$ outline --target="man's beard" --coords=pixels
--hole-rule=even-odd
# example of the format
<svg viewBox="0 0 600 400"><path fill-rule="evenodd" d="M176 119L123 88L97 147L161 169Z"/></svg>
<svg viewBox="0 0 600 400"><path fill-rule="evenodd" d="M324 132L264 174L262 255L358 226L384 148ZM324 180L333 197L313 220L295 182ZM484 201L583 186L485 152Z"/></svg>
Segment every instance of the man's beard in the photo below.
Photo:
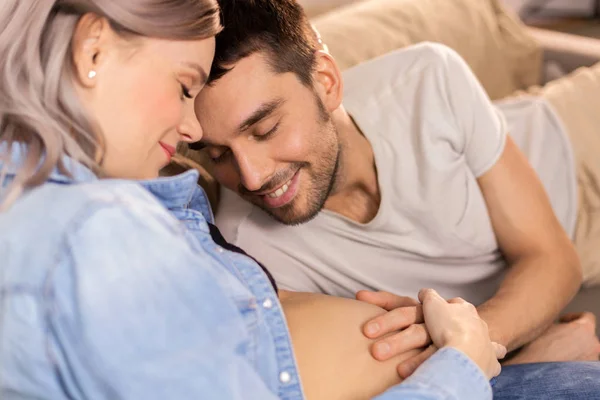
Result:
<svg viewBox="0 0 600 400"><path fill-rule="evenodd" d="M340 161L342 150L337 130L330 116L321 100L314 94L319 113L319 130L318 137L324 138L324 144L327 148L326 153L317 160L318 166L305 162L293 164L287 171L276 174L271 181L260 190L264 191L278 187L287 179L299 171L304 171L307 175L309 186L305 188L303 194L298 186L296 197L290 203L275 209L266 207L262 201L242 187L239 188L239 194L262 209L277 221L290 226L303 224L315 218L323 208L328 198L335 188L340 168ZM306 206L303 212L296 210L301 196L306 192Z"/></svg>
<svg viewBox="0 0 600 400"><path fill-rule="evenodd" d="M273 209L265 206L263 202L253 194L242 187L239 188L239 193L242 197L256 205L280 223L291 226L305 223L315 218L324 207L325 203L336 186L337 178L340 168L340 157L342 150L339 144L331 146L331 150L320 160L322 168L310 169L315 167L306 162L300 163L295 163L287 169L289 171L279 173L266 185L260 190L263 191L281 186L281 183L288 179L294 174L304 171L308 180L310 187L303 189L306 194L306 202L304 211L300 212L297 210L299 198L303 193L301 186L297 190L296 197L290 203L278 208ZM332 127L329 129L336 129Z"/></svg>
<svg viewBox="0 0 600 400"><path fill-rule="evenodd" d="M295 209L296 198L290 203L276 209L270 209L265 207L261 207L272 217L283 224L291 226L303 224L308 222L317 216L319 212L323 209L328 198L335 187L339 170L341 148L338 146L334 160L329 157L328 165L333 165L333 169L329 167L327 171L316 171L315 173L305 170L308 174L311 185L307 194L305 211L300 212ZM299 191L296 196L301 193Z"/></svg>
<svg viewBox="0 0 600 400"><path fill-rule="evenodd" d="M292 226L306 223L315 218L324 207L327 200L332 192L335 188L340 168L340 158L342 151L337 130L324 104L315 92L314 96L319 115L319 124L321 128L318 137L325 138L324 143L327 144L328 138L335 139L335 144L331 143L330 149L326 152L321 160L316 160L319 164L320 168L313 165L313 170L305 168L301 165L294 170L299 171L303 169L308 175L310 186L307 190L306 199L306 207L304 212L299 212L295 210L295 206L298 202L297 196L301 194L299 187L295 198L288 204L277 209L270 209L262 207L269 215L278 221L286 225Z"/></svg>

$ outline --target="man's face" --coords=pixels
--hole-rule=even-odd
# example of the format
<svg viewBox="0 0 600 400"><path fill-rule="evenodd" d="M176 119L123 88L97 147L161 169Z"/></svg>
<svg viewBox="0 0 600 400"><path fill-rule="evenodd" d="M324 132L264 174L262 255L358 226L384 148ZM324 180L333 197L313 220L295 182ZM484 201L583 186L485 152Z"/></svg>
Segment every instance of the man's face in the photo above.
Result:
<svg viewBox="0 0 600 400"><path fill-rule="evenodd" d="M283 224L298 224L306 222L315 216L322 208L334 185L340 151L337 133L329 114L313 89L303 85L293 73L275 74L263 55L257 53L243 59L236 64L234 68L212 86L207 86L196 99L196 113L204 132L202 141L213 164L213 174L220 184L236 192L245 199L263 209Z"/></svg>

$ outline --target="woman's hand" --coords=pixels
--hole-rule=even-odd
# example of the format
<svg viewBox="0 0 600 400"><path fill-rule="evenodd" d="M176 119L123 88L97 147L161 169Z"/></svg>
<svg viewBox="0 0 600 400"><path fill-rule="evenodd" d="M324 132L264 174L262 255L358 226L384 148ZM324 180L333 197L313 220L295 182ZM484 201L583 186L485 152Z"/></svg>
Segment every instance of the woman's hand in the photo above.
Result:
<svg viewBox="0 0 600 400"><path fill-rule="evenodd" d="M496 377L502 370L498 360L504 358L506 351L505 347L490 340L487 324L480 318L476 309L473 305L460 298L453 299L447 302L434 289L424 289L419 292L419 299L422 303L425 322L431 338L436 348L452 347L462 351L480 367L488 378Z"/></svg>

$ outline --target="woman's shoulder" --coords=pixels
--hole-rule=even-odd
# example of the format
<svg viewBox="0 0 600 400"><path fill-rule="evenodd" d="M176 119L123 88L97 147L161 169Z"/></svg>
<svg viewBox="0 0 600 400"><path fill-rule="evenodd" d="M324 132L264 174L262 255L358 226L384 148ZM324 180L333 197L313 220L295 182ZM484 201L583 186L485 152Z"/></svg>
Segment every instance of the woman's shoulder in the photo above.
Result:
<svg viewBox="0 0 600 400"><path fill-rule="evenodd" d="M52 266L61 263L73 255L75 246L78 254L89 254L90 260L97 253L118 251L120 246L124 246L124 238L133 236L140 237L151 233L155 237L172 235L175 230L180 229L178 222L157 200L140 185L134 182L108 180L73 184L47 183L26 192L6 211L0 214L0 226L8 228L0 230L0 259L7 260L5 272L14 270L16 275L29 281L41 282ZM27 269L31 274L23 274L23 269Z"/></svg>
<svg viewBox="0 0 600 400"><path fill-rule="evenodd" d="M15 222L20 226L35 225L39 227L46 225L50 228L59 229L63 226L71 225L76 221L86 219L101 210L112 209L120 210L124 212L138 211L169 214L167 210L141 185L135 182L119 180L99 180L97 181L65 184L61 182L48 182L38 187L27 191L4 213L3 217Z"/></svg>

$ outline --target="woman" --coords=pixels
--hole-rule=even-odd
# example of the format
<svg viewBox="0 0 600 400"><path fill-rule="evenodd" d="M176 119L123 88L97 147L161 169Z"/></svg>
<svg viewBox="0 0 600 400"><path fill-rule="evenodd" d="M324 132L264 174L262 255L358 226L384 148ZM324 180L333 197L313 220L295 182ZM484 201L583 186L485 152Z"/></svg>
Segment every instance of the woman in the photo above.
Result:
<svg viewBox="0 0 600 400"><path fill-rule="evenodd" d="M265 272L235 247L229 251L212 224L207 199L196 186L194 172L173 178L157 179L159 170L169 163L179 142L197 142L203 134L194 114L194 98L203 87L214 53L214 36L220 29L216 0L130 0L126 2L99 0L14 0L2 9L0 41L0 148L2 177L0 227L0 302L0 392L3 398L108 398L112 399L187 398L302 398L302 391L282 308L288 321L308 398L369 398L399 381L395 370L399 357L382 364L371 359L360 326L383 309L364 303L309 294L284 295L279 303ZM422 292L425 318L435 345L446 348L425 364L429 366L389 397L419 393L435 398L437 392L427 387L429 377L470 395L491 393L487 380L499 372L497 356L486 329L473 307L461 301L449 305L433 292Z"/></svg>

